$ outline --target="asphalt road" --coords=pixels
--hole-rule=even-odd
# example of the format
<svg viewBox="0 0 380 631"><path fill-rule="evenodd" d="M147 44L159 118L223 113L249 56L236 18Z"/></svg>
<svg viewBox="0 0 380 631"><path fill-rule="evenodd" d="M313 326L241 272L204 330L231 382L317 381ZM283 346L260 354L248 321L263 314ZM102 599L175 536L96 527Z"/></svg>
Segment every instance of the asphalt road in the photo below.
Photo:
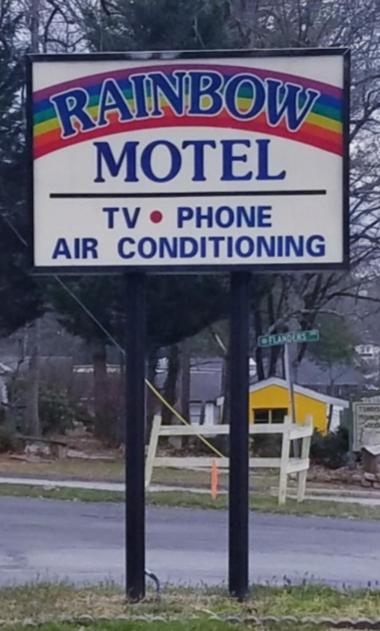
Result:
<svg viewBox="0 0 380 631"><path fill-rule="evenodd" d="M65 502L17 498L0 498L0 585L28 582L32 580L67 580L78 583L93 583L110 579L122 582L124 569L124 507L118 504ZM321 581L336 585L366 586L370 581L373 586L380 581L380 522L257 514L252 516L250 529L251 551L250 558L251 578L257 582L282 583L285 576L292 581L308 580ZM147 513L147 564L162 580L187 584L205 583L218 585L227 579L227 513L222 511L158 508L151 507Z"/></svg>

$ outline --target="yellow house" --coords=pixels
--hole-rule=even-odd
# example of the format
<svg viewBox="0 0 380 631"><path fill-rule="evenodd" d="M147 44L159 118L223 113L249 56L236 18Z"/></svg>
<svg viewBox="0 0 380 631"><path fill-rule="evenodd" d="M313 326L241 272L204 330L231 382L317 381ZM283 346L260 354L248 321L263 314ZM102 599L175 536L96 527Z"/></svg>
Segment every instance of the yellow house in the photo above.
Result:
<svg viewBox="0 0 380 631"><path fill-rule="evenodd" d="M288 413L289 407L289 393L286 381L278 378L270 378L251 385L249 393L249 406L250 422L281 422ZM349 407L349 402L343 399L335 398L301 386L294 385L295 414L297 423L303 423L308 415L312 416L314 427L323 433L327 432L329 415L338 410Z"/></svg>

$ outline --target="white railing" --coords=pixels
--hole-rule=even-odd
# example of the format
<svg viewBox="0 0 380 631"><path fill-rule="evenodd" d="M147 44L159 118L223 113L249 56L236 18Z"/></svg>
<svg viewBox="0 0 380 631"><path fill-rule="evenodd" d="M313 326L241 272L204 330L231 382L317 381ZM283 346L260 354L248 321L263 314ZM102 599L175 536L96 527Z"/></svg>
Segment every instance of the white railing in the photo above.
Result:
<svg viewBox="0 0 380 631"><path fill-rule="evenodd" d="M306 418L304 425L292 424L290 419L286 417L283 423L264 424L256 423L249 425L249 435L260 435L282 434L281 457L254 457L249 459L250 468L280 468L278 501L280 505L286 502L288 479L289 474L298 474L297 497L298 502L304 501L305 496L307 473L310 463L309 458L311 439L313 431L313 422L311 417ZM149 490L154 467L166 467L196 469L201 468L210 468L215 460L221 469L229 469L229 458L213 456L209 457L199 456L193 457L183 456L179 457L163 456L157 456L159 438L163 437L184 436L210 436L229 435L230 425L195 426L191 425L171 425L163 426L161 422L161 416L154 417L146 461L145 474L146 486ZM293 440L301 440L300 457L290 456L290 447Z"/></svg>

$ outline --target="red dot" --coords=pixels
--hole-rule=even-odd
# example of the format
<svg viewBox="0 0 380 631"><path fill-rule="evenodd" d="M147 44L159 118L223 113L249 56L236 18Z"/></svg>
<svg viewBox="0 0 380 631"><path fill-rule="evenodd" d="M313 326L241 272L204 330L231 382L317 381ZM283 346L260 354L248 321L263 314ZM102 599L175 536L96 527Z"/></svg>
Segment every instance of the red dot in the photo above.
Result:
<svg viewBox="0 0 380 631"><path fill-rule="evenodd" d="M158 210L151 211L150 218L153 223L159 223L162 221L163 217L162 212Z"/></svg>

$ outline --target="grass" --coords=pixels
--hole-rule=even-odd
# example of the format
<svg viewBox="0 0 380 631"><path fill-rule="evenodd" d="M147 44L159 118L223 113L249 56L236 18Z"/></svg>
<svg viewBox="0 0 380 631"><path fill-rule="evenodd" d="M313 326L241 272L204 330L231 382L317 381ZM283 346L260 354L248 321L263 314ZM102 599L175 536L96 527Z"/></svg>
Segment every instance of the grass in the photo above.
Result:
<svg viewBox="0 0 380 631"><path fill-rule="evenodd" d="M257 495L250 496L250 507L257 512L293 515L312 515L326 517L336 517L367 520L380 520L380 506L374 507L351 503L341 503L332 501L310 500L299 503L292 499L288 499L285 505L279 507L276 497ZM5 484L0 486L0 496L15 497L27 497L43 499L51 499L71 501L94 502L123 502L125 498L124 493L112 491L102 491L86 489L78 489ZM214 501L208 494L196 493L189 493L182 491L162 491L147 493L147 504L157 506L209 509L226 509L228 505L228 497L222 494Z"/></svg>
<svg viewBox="0 0 380 631"><path fill-rule="evenodd" d="M123 502L125 497L123 492L94 490L88 489L78 489L51 487L11 484L0 484L0 496L13 497L28 497L42 499L52 499L70 501L93 502Z"/></svg>
<svg viewBox="0 0 380 631"><path fill-rule="evenodd" d="M123 481L124 477L124 463L123 459L108 461L92 460L66 459L44 462L30 462L15 460L3 455L0 459L0 476L26 476L44 478L52 480L65 479L85 480L92 481L96 480L103 481Z"/></svg>
<svg viewBox="0 0 380 631"><path fill-rule="evenodd" d="M380 506L368 506L352 503L341 503L332 501L312 500L306 500L301 503L289 498L285 505L279 506L276 497L257 495L250 495L250 508L257 512L293 515L312 515L326 517L336 517L369 520L380 520ZM186 493L178 492L157 492L148 494L148 501L149 505L213 509L226 509L228 505L227 495L219 496L215 501L207 494Z"/></svg>
<svg viewBox="0 0 380 631"><path fill-rule="evenodd" d="M96 631L246 631L247 627L242 625L231 624L223 622L213 621L203 620L191 621L151 622L131 621L116 621L107 623L103 622L77 627L79 626L61 623L54 623L45 625L38 627L42 631L73 631L73 629ZM13 631L25 631L25 626L12 627Z"/></svg>
<svg viewBox="0 0 380 631"><path fill-rule="evenodd" d="M120 629L136 631L221 631L247 629L247 625L230 625L224 622L211 621L210 617L215 614L222 616L232 615L261 617L291 615L300 618L307 616L340 618L345 617L355 618L365 617L374 619L380 617L380 592L371 590L339 592L327 587L307 585L298 587L288 586L281 588L257 587L252 590L246 602L240 603L230 598L223 588L207 589L165 588L161 600L157 601L154 595L149 593L145 601L135 604L126 603L122 590L114 585L76 589L66 584L39 584L0 590L0 615L2 628L22 629L21 622L27 620L42 624L43 631L54 631L62 629L87 629L116 631ZM158 616L170 622L166 623L157 622L141 623L137 621L115 620L118 616L136 617L143 616ZM63 624L68 617L75 620L75 624ZM276 627L284 630L284 624ZM99 622L92 623L91 618Z"/></svg>
<svg viewBox="0 0 380 631"><path fill-rule="evenodd" d="M107 461L69 459L41 462L30 462L14 460L6 456L0 456L0 476L32 477L45 478L53 481L61 479L68 480L101 481L122 482L125 478L125 467L123 458ZM210 488L210 471L167 468L154 468L152 483L156 484ZM251 473L251 483L257 488L269 488L278 485L278 472L267 469L264 475L260 472ZM228 474L221 472L219 478L220 488L228 488Z"/></svg>
<svg viewBox="0 0 380 631"><path fill-rule="evenodd" d="M39 626L40 631L102 631L247 631L247 629L259 629L262 631L283 631L285 627L261 625L253 627L253 625L239 624L202 619L198 620L177 621L163 622L119 621L94 623L83 626L61 623L55 623ZM298 626L299 631L316 631L316 626ZM13 631L25 631L25 626L7 627ZM333 628L324 626L317 626L323 631L333 631ZM286 628L290 631L296 631L288 626Z"/></svg>

